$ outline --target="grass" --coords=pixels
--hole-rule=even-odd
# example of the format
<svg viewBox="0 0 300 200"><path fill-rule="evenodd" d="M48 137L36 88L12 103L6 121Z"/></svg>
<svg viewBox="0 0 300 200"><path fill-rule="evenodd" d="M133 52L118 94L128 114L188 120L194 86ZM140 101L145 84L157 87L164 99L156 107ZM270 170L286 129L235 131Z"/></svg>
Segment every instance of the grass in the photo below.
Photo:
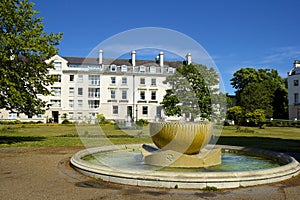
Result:
<svg viewBox="0 0 300 200"><path fill-rule="evenodd" d="M95 146L117 144L142 143L150 143L151 141L147 127L145 127L141 130L120 130L111 125L98 126L90 125L74 126L76 125L55 125L51 126L43 125L0 125L0 147L11 147L34 146ZM264 129L249 127L242 127L240 131L237 131L236 127L228 126L223 129L222 134L218 141L218 144L234 145L239 146L251 147L268 149L283 152L300 152L300 128L267 127Z"/></svg>

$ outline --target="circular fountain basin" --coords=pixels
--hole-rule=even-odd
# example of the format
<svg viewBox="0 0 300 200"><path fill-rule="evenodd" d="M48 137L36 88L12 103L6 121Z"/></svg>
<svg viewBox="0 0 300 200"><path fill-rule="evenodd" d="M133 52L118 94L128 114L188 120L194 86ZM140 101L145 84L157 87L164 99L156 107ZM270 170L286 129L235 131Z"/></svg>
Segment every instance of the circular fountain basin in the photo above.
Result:
<svg viewBox="0 0 300 200"><path fill-rule="evenodd" d="M300 165L295 159L288 155L271 151L233 146L217 145L217 147L222 149L222 165L206 168L187 169L167 168L160 168L144 164L142 158L141 154L138 150L142 145L133 144L132 145L107 146L87 149L77 152L71 159L71 163L75 169L84 174L110 182L139 186L170 188L179 188L200 189L208 186L220 188L232 188L249 186L272 183L292 178L300 173Z"/></svg>

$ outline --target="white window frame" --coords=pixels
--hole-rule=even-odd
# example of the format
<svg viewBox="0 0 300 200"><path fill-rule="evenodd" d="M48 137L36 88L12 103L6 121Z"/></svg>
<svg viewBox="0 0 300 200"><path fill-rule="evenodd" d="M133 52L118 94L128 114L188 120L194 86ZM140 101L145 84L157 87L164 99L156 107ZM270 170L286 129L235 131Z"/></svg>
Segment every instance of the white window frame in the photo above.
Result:
<svg viewBox="0 0 300 200"><path fill-rule="evenodd" d="M128 67L126 66L128 65L122 65L121 68L121 72L127 72Z"/></svg>

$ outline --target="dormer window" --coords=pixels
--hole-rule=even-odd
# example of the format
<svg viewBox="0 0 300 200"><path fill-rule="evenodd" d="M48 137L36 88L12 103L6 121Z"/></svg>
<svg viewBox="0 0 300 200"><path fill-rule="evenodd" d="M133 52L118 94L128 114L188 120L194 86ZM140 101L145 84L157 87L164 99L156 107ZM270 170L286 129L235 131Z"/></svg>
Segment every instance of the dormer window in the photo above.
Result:
<svg viewBox="0 0 300 200"><path fill-rule="evenodd" d="M127 72L127 66L126 65L122 65L121 68L121 72Z"/></svg>
<svg viewBox="0 0 300 200"><path fill-rule="evenodd" d="M151 66L150 69L150 73L156 73L156 67L155 66Z"/></svg>
<svg viewBox="0 0 300 200"><path fill-rule="evenodd" d="M110 68L111 73L112 72L116 72L117 66L115 65L111 65Z"/></svg>
<svg viewBox="0 0 300 200"><path fill-rule="evenodd" d="M174 73L174 69L170 67L168 69L168 73L173 74Z"/></svg>
<svg viewBox="0 0 300 200"><path fill-rule="evenodd" d="M56 70L61 70L62 68L62 63L60 62L54 62L55 71Z"/></svg>
<svg viewBox="0 0 300 200"><path fill-rule="evenodd" d="M145 66L141 66L139 67L140 71L141 72L145 72L146 71L146 67Z"/></svg>

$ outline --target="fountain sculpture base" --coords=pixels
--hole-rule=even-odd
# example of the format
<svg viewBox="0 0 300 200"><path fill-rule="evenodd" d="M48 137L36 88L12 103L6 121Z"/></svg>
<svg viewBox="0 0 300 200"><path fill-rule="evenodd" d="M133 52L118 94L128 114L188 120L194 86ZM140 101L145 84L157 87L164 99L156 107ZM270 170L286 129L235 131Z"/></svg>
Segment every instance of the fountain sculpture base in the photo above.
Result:
<svg viewBox="0 0 300 200"><path fill-rule="evenodd" d="M161 150L149 145L144 144L142 147L141 151L144 159L144 162L149 165L159 166L166 167L189 168L194 168L207 167L221 164L221 148L216 148L208 150L204 149L203 149L197 154L193 155L189 155L178 152L171 150Z"/></svg>

